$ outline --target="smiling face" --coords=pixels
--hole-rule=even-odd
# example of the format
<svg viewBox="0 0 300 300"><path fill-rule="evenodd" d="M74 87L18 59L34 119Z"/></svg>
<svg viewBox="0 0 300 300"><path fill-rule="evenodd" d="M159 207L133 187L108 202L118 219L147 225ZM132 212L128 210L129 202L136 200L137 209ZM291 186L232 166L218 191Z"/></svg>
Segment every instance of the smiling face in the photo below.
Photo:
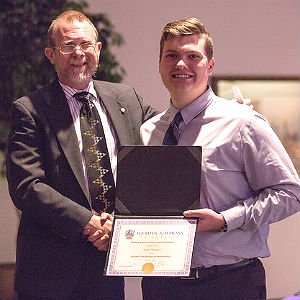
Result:
<svg viewBox="0 0 300 300"><path fill-rule="evenodd" d="M169 91L173 105L177 108L181 109L190 103L206 91L209 77L212 74L214 66L214 58L208 59L205 50L205 44L206 40L199 35L195 34L190 35L185 35L177 37L171 37L165 41L159 65L159 70L163 83Z"/></svg>
<svg viewBox="0 0 300 300"><path fill-rule="evenodd" d="M83 89L88 85L97 69L101 47L101 43L97 42L97 38L94 30L89 23L85 21L81 22L76 20L72 22L67 22L64 20L60 20L59 24L57 24L57 28L53 34L53 38L55 43L55 47L59 47L63 45L69 45L80 46L82 43L90 43L96 46L89 47L86 51L82 51L78 46L71 54L62 54L59 49L48 47L45 50L45 54L53 65L54 65L59 79L62 83L74 88Z"/></svg>

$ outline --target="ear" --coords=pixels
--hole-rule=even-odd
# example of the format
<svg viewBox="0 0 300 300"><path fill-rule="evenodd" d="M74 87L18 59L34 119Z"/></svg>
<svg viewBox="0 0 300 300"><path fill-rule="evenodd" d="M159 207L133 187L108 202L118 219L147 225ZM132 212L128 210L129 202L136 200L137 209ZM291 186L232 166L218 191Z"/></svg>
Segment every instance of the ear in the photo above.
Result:
<svg viewBox="0 0 300 300"><path fill-rule="evenodd" d="M102 48L102 43L101 42L97 42L96 45L97 48L100 52Z"/></svg>
<svg viewBox="0 0 300 300"><path fill-rule="evenodd" d="M212 58L211 59L209 62L208 71L209 75L212 75L214 68L215 64L215 60L216 59Z"/></svg>
<svg viewBox="0 0 300 300"><path fill-rule="evenodd" d="M102 43L101 42L97 42L95 48L95 49L98 54L98 58L99 58L101 51L102 47Z"/></svg>
<svg viewBox="0 0 300 300"><path fill-rule="evenodd" d="M160 75L161 73L161 59L159 59L158 67L159 73Z"/></svg>
<svg viewBox="0 0 300 300"><path fill-rule="evenodd" d="M44 50L44 53L51 63L54 64L54 50L52 48L48 47L47 46Z"/></svg>

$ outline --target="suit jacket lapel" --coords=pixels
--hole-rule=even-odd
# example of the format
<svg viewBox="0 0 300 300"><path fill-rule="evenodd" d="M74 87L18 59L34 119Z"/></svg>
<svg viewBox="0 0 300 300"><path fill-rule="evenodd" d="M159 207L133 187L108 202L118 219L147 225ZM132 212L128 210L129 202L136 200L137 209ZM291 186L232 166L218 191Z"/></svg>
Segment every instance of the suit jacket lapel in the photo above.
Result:
<svg viewBox="0 0 300 300"><path fill-rule="evenodd" d="M107 91L104 85L101 85L101 82L97 81L94 81L95 90L102 101L107 111L116 133L118 140L118 145L132 145L134 140L132 130L129 131L128 124L131 124L130 118L128 112L129 110L127 104L120 102L116 95L114 95L110 92Z"/></svg>
<svg viewBox="0 0 300 300"><path fill-rule="evenodd" d="M46 112L49 121L65 154L65 156L71 168L87 199L89 199L84 177L81 161L80 150L79 152L78 142L73 121L68 104L62 89L57 80L54 80L50 85L49 92L46 96Z"/></svg>

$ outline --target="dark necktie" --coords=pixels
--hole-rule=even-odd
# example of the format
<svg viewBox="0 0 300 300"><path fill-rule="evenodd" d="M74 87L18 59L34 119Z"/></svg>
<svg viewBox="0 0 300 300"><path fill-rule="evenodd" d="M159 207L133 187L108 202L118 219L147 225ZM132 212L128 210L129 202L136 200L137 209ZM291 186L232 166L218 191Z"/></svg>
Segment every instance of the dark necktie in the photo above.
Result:
<svg viewBox="0 0 300 300"><path fill-rule="evenodd" d="M80 112L80 124L83 146L84 155L86 163L86 168L90 194L92 207L97 213L106 212L110 213L114 210L115 196L115 185L112 173L110 161L103 129L100 117L96 108L92 101L92 95L87 92L82 92L74 95L76 99L83 103Z"/></svg>
<svg viewBox="0 0 300 300"><path fill-rule="evenodd" d="M163 140L163 145L176 145L178 144L179 134L179 125L180 123L183 119L180 111L178 111L175 116L173 120L170 124L166 132L165 136Z"/></svg>

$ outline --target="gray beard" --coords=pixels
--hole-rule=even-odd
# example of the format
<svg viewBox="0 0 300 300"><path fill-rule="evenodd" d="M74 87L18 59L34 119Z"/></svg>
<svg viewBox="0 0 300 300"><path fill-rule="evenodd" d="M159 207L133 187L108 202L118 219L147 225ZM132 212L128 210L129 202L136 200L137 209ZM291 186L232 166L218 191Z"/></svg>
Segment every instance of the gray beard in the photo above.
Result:
<svg viewBox="0 0 300 300"><path fill-rule="evenodd" d="M94 68L82 73L81 73L77 75L68 75L68 79L70 83L75 85L85 83L89 83L92 79L93 76L96 72L96 68Z"/></svg>
<svg viewBox="0 0 300 300"><path fill-rule="evenodd" d="M95 72L96 71L92 70L90 71L76 75L75 75L69 77L70 82L75 83L73 84L79 83L90 82L88 81L92 80L92 78L95 73Z"/></svg>

